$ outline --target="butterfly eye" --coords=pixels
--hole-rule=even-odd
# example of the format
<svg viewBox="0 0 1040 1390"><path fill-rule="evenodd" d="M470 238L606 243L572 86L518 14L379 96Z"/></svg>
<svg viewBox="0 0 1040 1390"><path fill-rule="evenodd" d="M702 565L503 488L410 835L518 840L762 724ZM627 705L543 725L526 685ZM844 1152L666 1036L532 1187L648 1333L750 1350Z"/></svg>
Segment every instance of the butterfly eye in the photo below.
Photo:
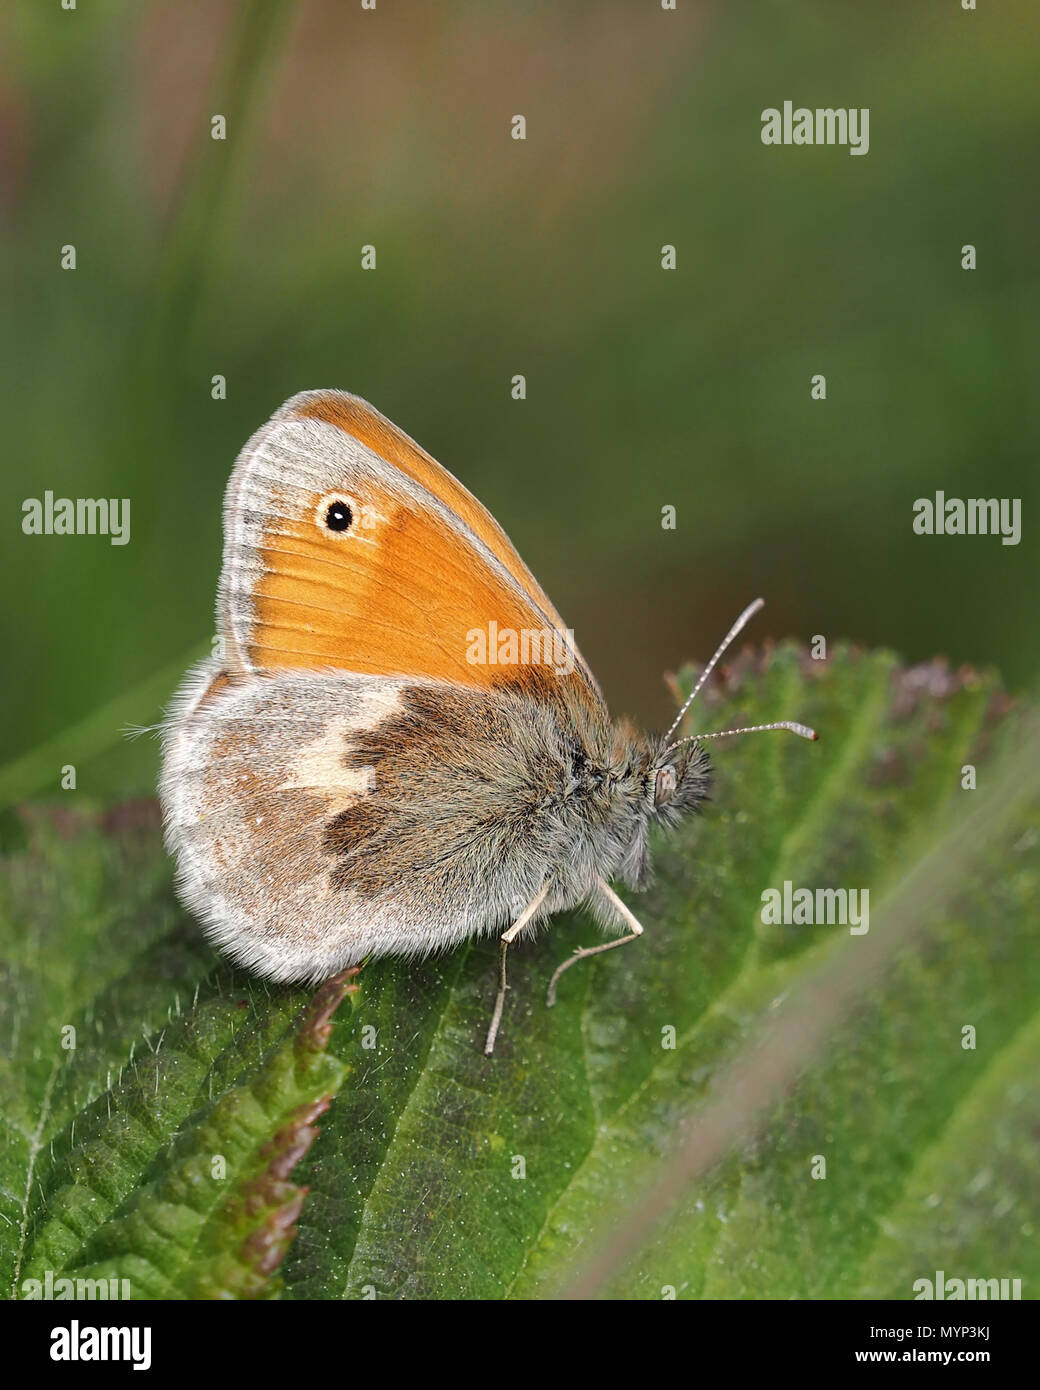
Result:
<svg viewBox="0 0 1040 1390"><path fill-rule="evenodd" d="M342 501L333 501L328 507L325 516L325 524L328 529L335 532L344 532L351 526L353 519L353 511L347 503Z"/></svg>
<svg viewBox="0 0 1040 1390"><path fill-rule="evenodd" d="M675 768L669 764L657 771L655 781L654 801L656 806L667 804L675 795L678 784L678 780Z"/></svg>

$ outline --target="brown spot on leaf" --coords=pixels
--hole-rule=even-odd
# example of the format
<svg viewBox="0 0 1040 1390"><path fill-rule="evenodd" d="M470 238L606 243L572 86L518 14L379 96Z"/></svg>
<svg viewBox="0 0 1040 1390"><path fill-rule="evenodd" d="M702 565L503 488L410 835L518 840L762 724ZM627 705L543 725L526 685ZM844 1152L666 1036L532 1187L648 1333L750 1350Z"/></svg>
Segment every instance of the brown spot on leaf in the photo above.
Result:
<svg viewBox="0 0 1040 1390"><path fill-rule="evenodd" d="M951 672L945 658L935 658L930 661L910 667L896 669L892 674L893 699L890 712L893 722L901 722L909 718L924 700L944 701L961 689L964 683L960 672Z"/></svg>
<svg viewBox="0 0 1040 1390"><path fill-rule="evenodd" d="M259 1153L267 1166L242 1188L238 1201L248 1216L262 1216L260 1223L241 1244L240 1257L254 1277L242 1288L236 1289L236 1297L265 1293L266 1280L278 1268L295 1238L297 1220L309 1188L289 1181L292 1171L309 1150L319 1131L313 1122L329 1108L333 1096L325 1095L299 1106ZM354 981L361 968L354 965L329 978L315 994L303 1013L296 1037L297 1054L324 1052L332 1029L332 1018L343 998L359 989Z"/></svg>
<svg viewBox="0 0 1040 1390"><path fill-rule="evenodd" d="M307 1008L297 1035L296 1046L298 1051L323 1051L326 1047L332 1026L331 1020L338 1006L347 995L357 993L359 987L354 981L362 967L354 965L327 979L316 993Z"/></svg>

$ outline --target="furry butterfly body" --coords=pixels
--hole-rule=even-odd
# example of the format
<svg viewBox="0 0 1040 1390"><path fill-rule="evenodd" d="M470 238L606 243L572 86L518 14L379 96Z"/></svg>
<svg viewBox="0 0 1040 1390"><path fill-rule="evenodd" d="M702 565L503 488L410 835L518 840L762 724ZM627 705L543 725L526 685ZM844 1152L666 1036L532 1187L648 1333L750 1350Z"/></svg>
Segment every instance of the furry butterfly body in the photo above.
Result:
<svg viewBox="0 0 1040 1390"><path fill-rule="evenodd" d="M647 830L653 811L652 752L644 741L603 721L509 691L471 690L436 681L415 682L338 673L290 673L225 687L199 710L185 716L169 739L163 793L169 842L178 859L181 893L232 957L272 978L318 980L371 954L419 955L510 926L546 882L543 916L589 901L600 877L640 885L647 870ZM708 790L703 754L690 787L698 797ZM205 689L217 672L204 667L194 684Z"/></svg>
<svg viewBox="0 0 1040 1390"><path fill-rule="evenodd" d="M700 743L649 737L624 721L612 722L596 682L559 615L488 512L452 476L366 403L339 392L312 392L293 398L247 443L230 478L225 501L225 546L217 609L220 654L188 674L165 726L160 796L180 893L231 957L273 979L317 981L372 954L422 955L479 934L504 933L503 942L552 913L587 902L604 925L642 930L609 885L615 879L639 888L648 876L648 831L655 818L670 824L707 797L711 771ZM493 629L543 634L526 663L474 661L473 635ZM506 985L502 975L491 1046Z"/></svg>

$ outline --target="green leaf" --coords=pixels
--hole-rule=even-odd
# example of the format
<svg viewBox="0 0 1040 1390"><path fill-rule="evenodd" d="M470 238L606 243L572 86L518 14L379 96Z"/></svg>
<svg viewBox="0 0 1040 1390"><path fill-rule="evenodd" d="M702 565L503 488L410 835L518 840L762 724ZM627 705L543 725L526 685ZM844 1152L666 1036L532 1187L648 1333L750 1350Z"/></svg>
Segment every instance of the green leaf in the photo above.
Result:
<svg viewBox="0 0 1040 1390"><path fill-rule="evenodd" d="M312 1001L296 990L273 991L219 966L172 898L154 805L145 802L99 817L60 810L28 818L29 847L8 859L0 927L3 944L3 1056L0 1085L5 1137L0 1159L1 1274L12 1297L30 1296L49 1279L126 1279L128 1297L235 1297L266 1293L291 1237L303 1192L289 1176L315 1134L313 1123L341 1084L346 1068L328 1053L329 1017L344 995L355 990L350 971L328 982Z"/></svg>
<svg viewBox="0 0 1040 1390"><path fill-rule="evenodd" d="M306 1007L301 991L265 986L217 964L175 902L149 807L93 815L34 810L8 859L0 927L4 967L0 1242L8 1288L42 1277L127 1278L136 1297L631 1297L910 1298L920 1277L1016 1277L1036 1289L1038 1198L1032 1177L1040 1021L1040 958L1030 944L1040 886L1040 738L1035 714L1003 697L995 678L845 649L818 663L786 645L764 659L744 655L700 709L699 728L798 717L820 730L818 745L775 734L716 744L716 798L703 817L655 843L656 884L632 901L646 936L564 975L554 1010L543 999L552 968L598 933L578 914L514 949L503 1030L493 1059L480 1050L495 990L496 943L482 941L425 963L374 962ZM762 892L796 886L870 890L869 929L763 923ZM962 788L962 767L976 766L977 791ZM353 1005L320 1024L346 990ZM75 1051L60 1046L66 1024L76 1028Z"/></svg>
<svg viewBox="0 0 1040 1390"><path fill-rule="evenodd" d="M892 658L842 651L828 663L808 662L786 647L763 666L744 658L715 700L734 724L788 715L813 722L823 736L816 747L777 734L718 746L718 799L702 820L657 845L657 885L634 905L647 929L641 941L567 974L554 1011L544 1009L544 987L554 964L595 933L581 920L557 923L549 935L516 953L504 1032L494 1060L479 1054L493 987L494 947L482 944L429 967L367 969L356 1019L375 1025L380 1046L366 1058L354 1035L335 1040L357 1069L357 1085L341 1097L309 1160L312 1191L285 1274L296 1296L540 1297L579 1287L599 1236L621 1222L647 1187L668 1178L676 1142L718 1075L749 1047L784 995L839 953L856 971L866 946L884 938L885 906L931 853L938 856L970 811L987 817L994 797L1017 812L992 845L949 911L921 906L921 936L902 954L896 940L888 971L834 1028L790 1095L737 1119L735 1151L677 1190L663 1224L648 1226L618 1267L599 1272L595 1287L616 1296L849 1297L864 1287L863 1266L917 1167L987 1070L1037 1013L1040 967L1026 928L1036 901L1037 761L1002 771L1004 749L1014 760L1023 726L990 678L949 674L939 664L901 672ZM761 923L762 891L789 879L797 885L867 887L878 914L864 937L833 927L769 927ZM1000 790L1006 776L1028 783L1029 806ZM919 1264L889 1286L887 1296L909 1297ZM976 762L982 791L961 790L961 767ZM1016 1246L1017 1273L1037 1258L1024 1234ZM973 1258L971 1248L950 1246L943 1268ZM966 1023L978 1028L975 1052L960 1046ZM827 1157L827 1178L810 1176L816 1154ZM662 1047L667 1028L675 1029L676 1049Z"/></svg>

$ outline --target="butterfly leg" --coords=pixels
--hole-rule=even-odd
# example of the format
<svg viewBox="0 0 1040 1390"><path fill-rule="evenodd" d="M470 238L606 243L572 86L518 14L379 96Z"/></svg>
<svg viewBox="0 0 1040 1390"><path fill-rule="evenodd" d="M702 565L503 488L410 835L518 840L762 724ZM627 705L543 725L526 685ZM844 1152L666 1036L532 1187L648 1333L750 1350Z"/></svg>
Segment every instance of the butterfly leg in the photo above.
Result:
<svg viewBox="0 0 1040 1390"><path fill-rule="evenodd" d="M501 1021L507 987L506 957L509 946L538 910L548 893L549 887L547 882L527 905L519 918L500 938L499 985L493 1013L484 1048L485 1055L492 1054Z"/></svg>
<svg viewBox="0 0 1040 1390"><path fill-rule="evenodd" d="M630 931L617 939L594 947L577 949L571 957L558 966L550 981L547 996L547 1006L552 1007L555 1003L557 983L562 973L583 958L596 955L636 939L643 934L644 929L628 907L603 879L597 879L597 891L630 927Z"/></svg>

